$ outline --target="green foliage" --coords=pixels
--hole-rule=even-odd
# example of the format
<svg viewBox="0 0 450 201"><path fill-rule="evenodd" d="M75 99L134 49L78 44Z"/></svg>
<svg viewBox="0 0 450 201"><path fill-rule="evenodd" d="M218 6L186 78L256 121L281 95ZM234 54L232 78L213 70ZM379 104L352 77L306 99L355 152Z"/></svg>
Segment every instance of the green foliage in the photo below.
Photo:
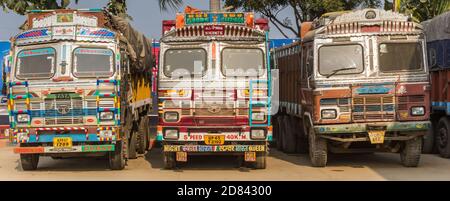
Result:
<svg viewBox="0 0 450 201"><path fill-rule="evenodd" d="M288 37L288 34L284 32L287 30L297 36L299 35L302 22L309 21L319 17L325 13L346 10L351 10L356 8L377 7L381 6L381 0L225 0L226 6L232 6L236 9L242 9L248 11L254 11L259 13L266 17L274 24L276 28L280 30L285 37ZM288 18L281 19L278 14L282 12L292 12L291 16L295 19Z"/></svg>
<svg viewBox="0 0 450 201"><path fill-rule="evenodd" d="M396 5L400 12L410 15L412 15L413 19L419 22L428 20L433 18L445 12L450 11L450 0L397 0Z"/></svg>
<svg viewBox="0 0 450 201"><path fill-rule="evenodd" d="M168 10L168 8L176 9L180 7L182 5L183 1L184 0L159 0L159 6L161 10Z"/></svg>
<svg viewBox="0 0 450 201"><path fill-rule="evenodd" d="M0 5L3 9L4 11L11 10L19 14L23 15L25 14L27 10L35 10L56 9L61 9L65 8L69 5L71 1L69 0L0 0ZM76 3L78 3L78 0L75 0Z"/></svg>

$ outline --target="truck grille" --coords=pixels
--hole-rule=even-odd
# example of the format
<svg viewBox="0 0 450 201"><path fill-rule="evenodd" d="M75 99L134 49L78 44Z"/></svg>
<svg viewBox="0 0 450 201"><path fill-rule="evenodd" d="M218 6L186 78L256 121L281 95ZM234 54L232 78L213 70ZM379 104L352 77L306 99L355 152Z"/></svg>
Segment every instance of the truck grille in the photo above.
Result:
<svg viewBox="0 0 450 201"><path fill-rule="evenodd" d="M70 99L45 99L44 104L45 112L44 110L45 125L62 125L79 124L83 124L83 100L80 98L74 98Z"/></svg>
<svg viewBox="0 0 450 201"><path fill-rule="evenodd" d="M357 97L353 98L353 106L352 115L354 121L387 121L395 119L395 104L394 100L395 100L394 96L387 96L385 97Z"/></svg>

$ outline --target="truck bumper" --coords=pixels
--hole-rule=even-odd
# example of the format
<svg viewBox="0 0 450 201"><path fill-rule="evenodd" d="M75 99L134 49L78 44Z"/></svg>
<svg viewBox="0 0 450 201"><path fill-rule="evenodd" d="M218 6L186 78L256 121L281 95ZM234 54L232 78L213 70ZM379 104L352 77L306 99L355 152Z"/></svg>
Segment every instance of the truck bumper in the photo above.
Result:
<svg viewBox="0 0 450 201"><path fill-rule="evenodd" d="M331 134L339 134L360 133L367 133L370 126L385 127L385 131L390 132L396 131L405 132L410 132L425 131L431 128L431 121L412 121L410 122L385 122L363 123L345 124L323 125L314 126L316 134L320 134L324 135Z"/></svg>
<svg viewBox="0 0 450 201"><path fill-rule="evenodd" d="M110 144L112 145L91 145L73 146L72 148L68 149L56 149L52 147L45 147L41 146L31 147L16 147L13 149L15 154L46 154L67 153L83 153L102 152L106 152L115 151L115 145Z"/></svg>
<svg viewBox="0 0 450 201"><path fill-rule="evenodd" d="M202 145L164 145L163 149L165 153L166 152L179 152L200 153L233 153L254 152L263 152L267 151L266 145L222 145L218 146Z"/></svg>

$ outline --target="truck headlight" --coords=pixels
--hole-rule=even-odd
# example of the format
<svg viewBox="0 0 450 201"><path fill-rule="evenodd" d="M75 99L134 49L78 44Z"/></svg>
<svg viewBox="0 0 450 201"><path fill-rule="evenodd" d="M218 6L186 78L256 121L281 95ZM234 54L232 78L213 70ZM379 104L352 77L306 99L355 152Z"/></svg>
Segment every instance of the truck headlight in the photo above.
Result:
<svg viewBox="0 0 450 201"><path fill-rule="evenodd" d="M26 123L30 120L30 116L27 114L18 114L17 117L17 121L20 123Z"/></svg>
<svg viewBox="0 0 450 201"><path fill-rule="evenodd" d="M421 116L425 115L425 109L422 105L421 107L412 107L411 110L411 115L414 116Z"/></svg>
<svg viewBox="0 0 450 201"><path fill-rule="evenodd" d="M113 120L113 116L114 116L113 112L101 112L100 115L100 120Z"/></svg>
<svg viewBox="0 0 450 201"><path fill-rule="evenodd" d="M251 139L265 139L266 137L266 130L264 129L252 129L251 132Z"/></svg>
<svg viewBox="0 0 450 201"><path fill-rule="evenodd" d="M164 138L166 139L170 139L174 140L178 139L178 137L179 133L177 129L168 129L164 130Z"/></svg>
<svg viewBox="0 0 450 201"><path fill-rule="evenodd" d="M108 137L112 137L113 133L112 130L100 130L99 134L101 138L102 137L107 138Z"/></svg>
<svg viewBox="0 0 450 201"><path fill-rule="evenodd" d="M336 110L332 109L325 109L321 111L321 118L324 119L335 119L337 118L337 114Z"/></svg>
<svg viewBox="0 0 450 201"><path fill-rule="evenodd" d="M252 113L252 120L255 121L265 121L265 115L266 117L265 113Z"/></svg>
<svg viewBox="0 0 450 201"><path fill-rule="evenodd" d="M178 112L167 112L165 113L164 114L164 119L169 122L174 122L178 121L179 117L179 116Z"/></svg>
<svg viewBox="0 0 450 201"><path fill-rule="evenodd" d="M19 134L18 132L16 137L19 142L24 141L28 141L29 137L28 138L28 133L24 132L20 132Z"/></svg>

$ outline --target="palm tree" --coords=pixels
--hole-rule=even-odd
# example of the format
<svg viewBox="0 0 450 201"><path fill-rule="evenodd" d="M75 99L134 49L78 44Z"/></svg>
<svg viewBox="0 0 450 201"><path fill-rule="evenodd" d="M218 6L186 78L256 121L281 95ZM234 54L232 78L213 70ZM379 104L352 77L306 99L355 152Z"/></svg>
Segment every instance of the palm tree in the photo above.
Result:
<svg viewBox="0 0 450 201"><path fill-rule="evenodd" d="M450 0L394 0L394 10L407 14L412 15L413 19L419 22L434 18L434 17L450 10Z"/></svg>
<svg viewBox="0 0 450 201"><path fill-rule="evenodd" d="M161 9L163 10L167 10L169 7L173 9L177 9L178 8L183 4L183 0L159 0L159 4ZM221 0L209 0L210 6L210 10L213 11L219 11L221 8Z"/></svg>

